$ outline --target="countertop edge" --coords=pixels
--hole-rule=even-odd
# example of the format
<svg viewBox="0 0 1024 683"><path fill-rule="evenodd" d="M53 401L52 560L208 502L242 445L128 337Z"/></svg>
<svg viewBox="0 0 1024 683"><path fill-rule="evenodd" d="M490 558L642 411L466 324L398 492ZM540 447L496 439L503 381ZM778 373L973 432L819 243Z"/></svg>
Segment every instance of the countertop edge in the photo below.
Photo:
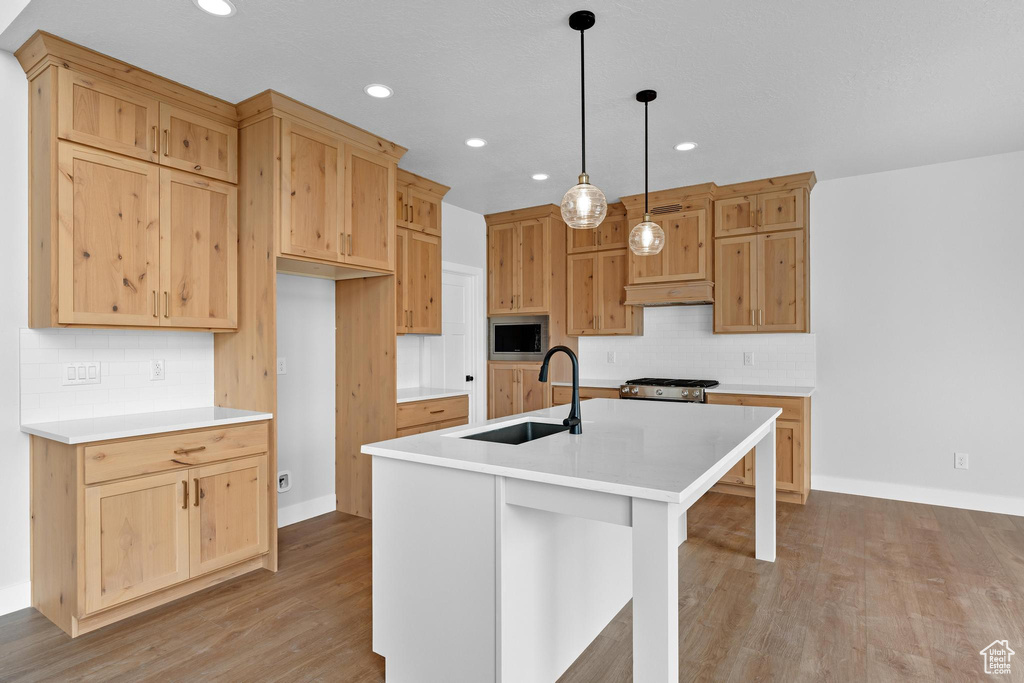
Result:
<svg viewBox="0 0 1024 683"><path fill-rule="evenodd" d="M396 398L396 403L399 404L447 398L462 396L468 396L471 392L468 390L444 389L439 389L432 393L413 396L400 397ZM435 389L427 387L429 390L433 392ZM401 392L400 388L398 391Z"/></svg>
<svg viewBox="0 0 1024 683"><path fill-rule="evenodd" d="M21 425L20 432L68 445L75 445L135 437L147 436L184 431L272 420L274 416L270 413L256 413L252 415L240 416L211 420L201 420L180 423L164 426L140 427L124 429L79 436L70 436L40 429L35 424Z"/></svg>

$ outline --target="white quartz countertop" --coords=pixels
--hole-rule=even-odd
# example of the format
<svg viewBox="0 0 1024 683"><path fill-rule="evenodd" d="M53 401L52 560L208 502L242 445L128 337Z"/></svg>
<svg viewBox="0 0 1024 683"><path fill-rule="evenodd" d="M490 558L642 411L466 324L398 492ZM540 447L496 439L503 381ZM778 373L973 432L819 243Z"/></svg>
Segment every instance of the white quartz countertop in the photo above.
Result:
<svg viewBox="0 0 1024 683"><path fill-rule="evenodd" d="M733 384L721 384L713 388L707 389L705 393L740 394L776 396L783 397L810 397L814 392L816 387L803 386L751 385ZM626 380L590 379L580 379L580 387L612 388L618 389ZM553 381L552 386L572 386L572 382L558 381Z"/></svg>
<svg viewBox="0 0 1024 683"><path fill-rule="evenodd" d="M768 408L668 402L592 399L582 404L583 434L558 433L516 446L461 438L466 435L529 420L561 424L568 411L564 405L466 427L462 426L365 445L361 451L370 455L660 501L679 503L708 483L722 463L747 452L769 432L772 421L782 412L777 408Z"/></svg>
<svg viewBox="0 0 1024 683"><path fill-rule="evenodd" d="M449 389L433 387L414 387L412 388L401 388L397 390L397 403L401 403L444 398L455 397L455 396L468 395L469 391L465 390Z"/></svg>
<svg viewBox="0 0 1024 683"><path fill-rule="evenodd" d="M231 425L272 419L273 415L269 413L218 407L197 408L50 422L20 425L23 432L66 444L76 444L179 431Z"/></svg>

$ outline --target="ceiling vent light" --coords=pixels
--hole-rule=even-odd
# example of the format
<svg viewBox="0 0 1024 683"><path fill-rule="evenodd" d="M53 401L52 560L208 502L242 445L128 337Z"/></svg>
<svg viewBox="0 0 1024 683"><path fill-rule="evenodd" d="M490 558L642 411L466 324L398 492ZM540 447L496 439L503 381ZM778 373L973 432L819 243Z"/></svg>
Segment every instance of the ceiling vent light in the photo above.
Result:
<svg viewBox="0 0 1024 683"><path fill-rule="evenodd" d="M683 142L676 145L675 148L678 151L690 151L694 149L698 146L697 143L688 141L687 142Z"/></svg>
<svg viewBox="0 0 1024 683"><path fill-rule="evenodd" d="M479 138L470 138L465 141L466 145L470 147L477 148L484 147L487 143L485 139Z"/></svg>
<svg viewBox="0 0 1024 683"><path fill-rule="evenodd" d="M391 97L393 94L393 90L388 86L381 84L369 84L364 88L364 92L371 97L382 99Z"/></svg>
<svg viewBox="0 0 1024 683"><path fill-rule="evenodd" d="M533 180L537 181L541 181L549 179L549 175L545 173L536 173L531 176Z"/></svg>
<svg viewBox="0 0 1024 683"><path fill-rule="evenodd" d="M230 0L192 0L196 7L211 15L218 17L230 17L236 13L236 9Z"/></svg>

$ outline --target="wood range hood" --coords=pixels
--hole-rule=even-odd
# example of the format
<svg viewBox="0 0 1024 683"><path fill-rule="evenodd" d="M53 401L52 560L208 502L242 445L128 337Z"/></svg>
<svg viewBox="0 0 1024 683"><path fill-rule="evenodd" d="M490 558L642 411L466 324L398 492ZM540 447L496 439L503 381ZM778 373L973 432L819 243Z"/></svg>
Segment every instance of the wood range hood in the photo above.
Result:
<svg viewBox="0 0 1024 683"><path fill-rule="evenodd" d="M701 305L714 303L713 291L715 283L705 280L700 281L676 283L625 285L625 303L632 306L645 307L691 305Z"/></svg>

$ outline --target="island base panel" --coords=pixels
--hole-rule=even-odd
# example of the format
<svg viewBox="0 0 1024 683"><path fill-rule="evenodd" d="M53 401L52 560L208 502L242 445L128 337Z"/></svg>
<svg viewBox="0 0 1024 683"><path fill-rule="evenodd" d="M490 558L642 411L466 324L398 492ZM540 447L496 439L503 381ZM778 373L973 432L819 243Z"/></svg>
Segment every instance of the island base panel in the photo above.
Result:
<svg viewBox="0 0 1024 683"><path fill-rule="evenodd" d="M776 423L773 419L767 435L756 445L755 453L755 559L774 562L776 558L776 489L775 484L776 462Z"/></svg>

